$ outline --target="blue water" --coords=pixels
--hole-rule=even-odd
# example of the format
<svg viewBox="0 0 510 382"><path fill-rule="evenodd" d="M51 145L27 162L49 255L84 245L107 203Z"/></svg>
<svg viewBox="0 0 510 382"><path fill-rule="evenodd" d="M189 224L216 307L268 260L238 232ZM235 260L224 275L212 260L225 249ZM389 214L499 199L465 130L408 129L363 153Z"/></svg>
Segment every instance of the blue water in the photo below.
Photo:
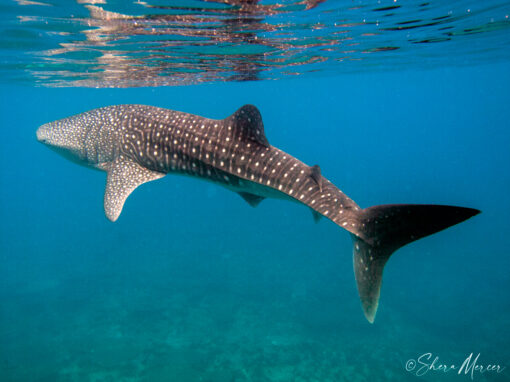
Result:
<svg viewBox="0 0 510 382"><path fill-rule="evenodd" d="M37 79L14 82L9 74L0 85L0 129L0 381L209 381L219 382L320 381L505 381L510 379L510 261L508 239L510 232L510 65L502 53L471 61L469 55L458 58L463 63L424 67L413 64L398 70L364 70L295 77L271 81L213 82L194 85L129 88L43 87ZM41 124L101 106L124 103L148 104L222 119L247 102L260 108L269 142L311 165L319 164L325 176L363 207L388 203L424 203L457 205L481 209L482 215L400 249L386 265L380 303L375 323L370 325L363 316L352 269L352 245L348 234L325 218L316 225L307 207L268 198L256 208L249 207L238 195L201 180L171 175L142 186L130 196L118 221L112 224L103 216L104 173L70 163L36 141L34 132ZM420 364L412 370L412 361L427 353L439 358L435 365L455 365L455 371L430 370L418 377ZM462 363L472 352L479 366L500 365L501 371L457 373Z"/></svg>

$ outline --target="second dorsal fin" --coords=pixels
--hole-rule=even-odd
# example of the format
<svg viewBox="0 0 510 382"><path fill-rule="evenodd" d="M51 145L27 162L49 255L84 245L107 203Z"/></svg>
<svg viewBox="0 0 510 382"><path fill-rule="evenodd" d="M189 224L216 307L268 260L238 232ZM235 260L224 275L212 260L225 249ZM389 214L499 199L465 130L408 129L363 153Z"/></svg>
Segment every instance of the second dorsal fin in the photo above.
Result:
<svg viewBox="0 0 510 382"><path fill-rule="evenodd" d="M264 128L261 115L258 109L252 105L244 105L233 114L227 118L226 122L231 124L233 132L235 138L242 140L247 139L258 143L266 147L270 146L264 132Z"/></svg>
<svg viewBox="0 0 510 382"><path fill-rule="evenodd" d="M312 179L316 182L319 187L319 188L322 193L322 179L320 167L317 165L313 165L315 166L310 167L311 171L310 175Z"/></svg>

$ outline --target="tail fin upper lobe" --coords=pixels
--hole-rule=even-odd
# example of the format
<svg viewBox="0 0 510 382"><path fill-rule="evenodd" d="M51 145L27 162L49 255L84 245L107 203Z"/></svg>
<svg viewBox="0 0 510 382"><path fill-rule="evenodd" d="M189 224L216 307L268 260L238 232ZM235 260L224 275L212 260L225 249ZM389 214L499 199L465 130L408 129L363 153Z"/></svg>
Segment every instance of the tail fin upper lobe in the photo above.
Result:
<svg viewBox="0 0 510 382"><path fill-rule="evenodd" d="M365 315L368 321L373 323L377 309L384 266L393 252L406 244L432 234L459 223L479 213L479 210L461 207L434 205L404 205L383 205L371 207L362 210L360 218L365 239L352 235L354 248L353 253L354 268L357 285Z"/></svg>

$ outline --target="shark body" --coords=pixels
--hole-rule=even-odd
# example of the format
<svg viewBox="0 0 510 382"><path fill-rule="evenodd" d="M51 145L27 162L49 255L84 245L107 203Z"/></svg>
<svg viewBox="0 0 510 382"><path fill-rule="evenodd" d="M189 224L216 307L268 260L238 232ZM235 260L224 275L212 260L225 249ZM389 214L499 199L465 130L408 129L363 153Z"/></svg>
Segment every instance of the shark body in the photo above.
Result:
<svg viewBox="0 0 510 382"><path fill-rule="evenodd" d="M349 232L353 240L353 256L355 276L364 312L367 320L373 323L377 309L384 265L394 251L408 243L446 228L476 215L479 211L471 208L431 205L382 205L363 209L322 175L319 166L309 166L290 155L270 145L265 135L261 115L255 106L245 105L224 120L210 119L187 113L143 105L118 105L97 109L43 125L37 131L37 139L69 159L86 166L106 171L107 179L104 200L105 215L112 221L117 220L128 196L139 185L162 177L169 173L193 176L214 182L238 193L252 206L269 197L296 201L309 207L316 218L324 216Z"/></svg>

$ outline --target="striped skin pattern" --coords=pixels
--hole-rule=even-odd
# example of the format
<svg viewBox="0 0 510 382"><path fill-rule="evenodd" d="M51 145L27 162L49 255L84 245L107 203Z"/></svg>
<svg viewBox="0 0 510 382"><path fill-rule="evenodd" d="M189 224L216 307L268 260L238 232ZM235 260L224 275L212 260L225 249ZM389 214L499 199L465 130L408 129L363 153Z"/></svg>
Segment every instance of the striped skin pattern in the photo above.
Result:
<svg viewBox="0 0 510 382"><path fill-rule="evenodd" d="M142 105L118 105L97 109L43 125L36 132L38 140L74 162L108 172L104 200L105 215L112 221L117 220L130 193L140 185L172 173L196 177L216 183L238 193L253 207L268 197L290 200L301 203L311 208L315 218L324 216L351 233L354 245L353 256L356 280L366 318L373 323L377 309L384 266L392 253L403 245L463 221L479 212L473 209L447 206L396 205L378 206L362 209L322 175L319 166L309 166L290 155L270 145L266 137L260 113L255 106L245 105L224 120L210 119L182 112Z"/></svg>

